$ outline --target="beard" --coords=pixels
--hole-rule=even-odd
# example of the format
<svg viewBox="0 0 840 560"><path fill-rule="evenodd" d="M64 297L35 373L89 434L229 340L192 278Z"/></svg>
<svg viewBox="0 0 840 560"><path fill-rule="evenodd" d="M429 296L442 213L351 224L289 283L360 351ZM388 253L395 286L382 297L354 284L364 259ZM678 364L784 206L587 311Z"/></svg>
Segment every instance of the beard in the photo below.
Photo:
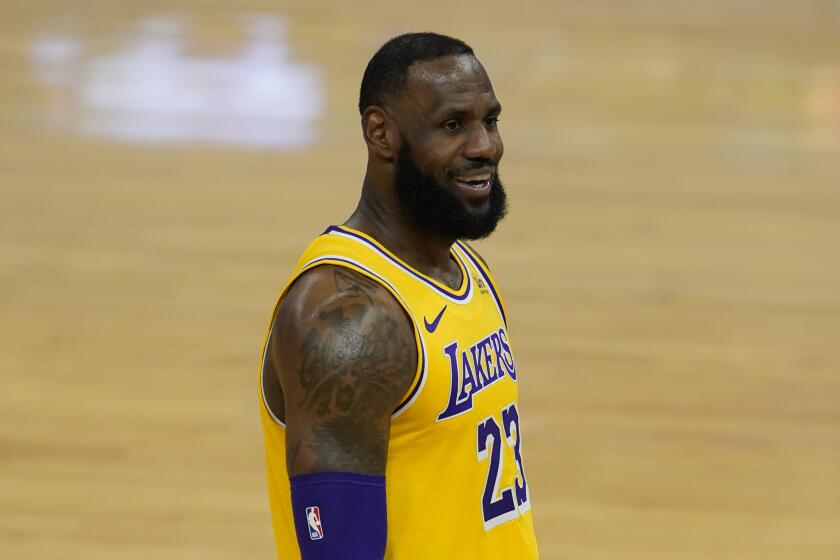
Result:
<svg viewBox="0 0 840 560"><path fill-rule="evenodd" d="M497 172L492 174L490 191L487 197L471 201L463 201L450 189L422 171L417 164L407 142L403 141L395 165L394 189L399 203L406 215L421 229L444 238L474 240L487 237L496 229L498 222L508 213L507 196ZM474 169L485 168L489 166L495 167L495 162L485 160L474 164Z"/></svg>

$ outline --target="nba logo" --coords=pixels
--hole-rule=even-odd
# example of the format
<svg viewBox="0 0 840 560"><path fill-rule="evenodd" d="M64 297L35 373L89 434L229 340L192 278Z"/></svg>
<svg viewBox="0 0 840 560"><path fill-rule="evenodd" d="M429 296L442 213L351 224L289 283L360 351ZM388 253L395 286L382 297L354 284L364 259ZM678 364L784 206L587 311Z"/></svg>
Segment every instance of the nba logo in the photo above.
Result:
<svg viewBox="0 0 840 560"><path fill-rule="evenodd" d="M324 537L324 533L321 521L319 508L318 506L306 507L306 514L309 531L310 540L319 540Z"/></svg>

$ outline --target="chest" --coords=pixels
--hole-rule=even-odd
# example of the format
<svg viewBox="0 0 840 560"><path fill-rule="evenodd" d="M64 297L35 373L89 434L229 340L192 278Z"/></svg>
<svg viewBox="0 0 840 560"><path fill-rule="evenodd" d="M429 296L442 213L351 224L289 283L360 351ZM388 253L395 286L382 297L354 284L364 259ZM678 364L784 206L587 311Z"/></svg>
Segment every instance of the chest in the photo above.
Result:
<svg viewBox="0 0 840 560"><path fill-rule="evenodd" d="M517 369L511 342L497 301L486 287L476 279L475 291L468 302L455 302L433 297L426 298L413 308L421 342L422 377L417 387L418 394L408 410L404 422L414 429L428 429L440 427L457 417L470 416L480 419L517 400Z"/></svg>

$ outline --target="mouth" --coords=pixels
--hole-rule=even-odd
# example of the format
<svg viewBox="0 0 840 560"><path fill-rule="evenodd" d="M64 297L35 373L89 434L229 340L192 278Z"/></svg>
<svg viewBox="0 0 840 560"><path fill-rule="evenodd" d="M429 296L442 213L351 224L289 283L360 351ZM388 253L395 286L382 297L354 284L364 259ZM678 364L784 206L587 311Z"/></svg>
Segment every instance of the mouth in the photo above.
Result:
<svg viewBox="0 0 840 560"><path fill-rule="evenodd" d="M483 196L489 193L492 185L493 174L488 172L471 175L458 175L453 177L453 180L464 194L470 197L478 197Z"/></svg>

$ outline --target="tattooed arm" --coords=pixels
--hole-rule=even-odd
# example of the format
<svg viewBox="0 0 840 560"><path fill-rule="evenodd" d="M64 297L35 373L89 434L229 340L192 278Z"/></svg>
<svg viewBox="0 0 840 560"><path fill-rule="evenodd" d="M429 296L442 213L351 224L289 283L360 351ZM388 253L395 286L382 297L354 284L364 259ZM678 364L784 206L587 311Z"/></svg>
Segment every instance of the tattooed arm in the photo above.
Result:
<svg viewBox="0 0 840 560"><path fill-rule="evenodd" d="M384 287L365 276L344 267L322 265L307 272L293 284L278 309L269 348L271 366L279 382L285 410L287 462L289 476L326 472L347 472L371 475L384 475L387 457L391 414L406 393L414 377L418 359L412 324L402 307Z"/></svg>

